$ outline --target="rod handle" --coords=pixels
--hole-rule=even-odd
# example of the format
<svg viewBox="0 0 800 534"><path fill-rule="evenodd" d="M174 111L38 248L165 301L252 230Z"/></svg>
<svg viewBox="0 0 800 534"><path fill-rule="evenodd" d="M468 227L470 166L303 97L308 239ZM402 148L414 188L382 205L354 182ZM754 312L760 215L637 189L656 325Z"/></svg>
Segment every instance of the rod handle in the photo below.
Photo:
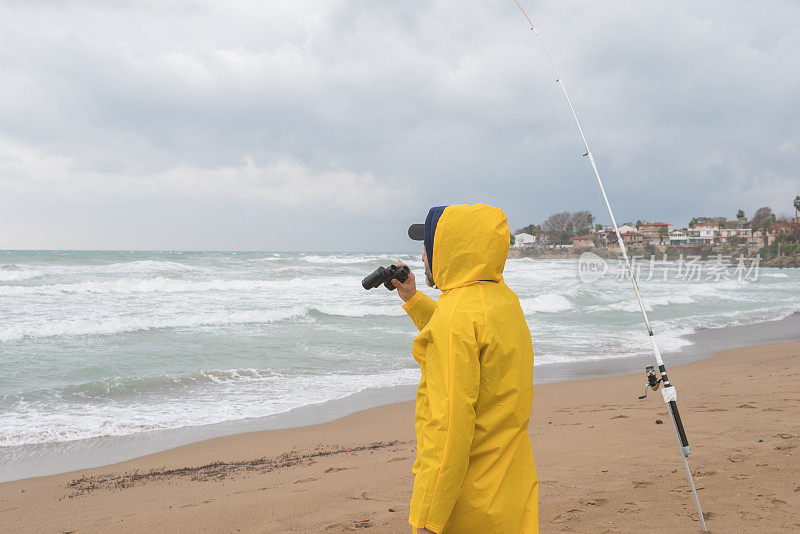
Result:
<svg viewBox="0 0 800 534"><path fill-rule="evenodd" d="M688 442L688 440L679 412L676 401L673 400L668 403L673 416L680 440L684 455L687 456L691 453L691 448Z"/></svg>

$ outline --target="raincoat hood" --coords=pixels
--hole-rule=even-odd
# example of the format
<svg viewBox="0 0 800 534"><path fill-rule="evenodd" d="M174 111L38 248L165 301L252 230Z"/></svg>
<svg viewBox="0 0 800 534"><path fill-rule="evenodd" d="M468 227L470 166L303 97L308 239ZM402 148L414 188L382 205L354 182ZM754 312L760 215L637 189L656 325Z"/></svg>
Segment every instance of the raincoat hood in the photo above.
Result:
<svg viewBox="0 0 800 534"><path fill-rule="evenodd" d="M484 281L501 282L504 268L510 245L510 231L505 214L501 209L484 204L458 204L444 207L433 208L426 222L426 248L431 269L436 286L443 291ZM431 236L432 247L428 247L428 235Z"/></svg>

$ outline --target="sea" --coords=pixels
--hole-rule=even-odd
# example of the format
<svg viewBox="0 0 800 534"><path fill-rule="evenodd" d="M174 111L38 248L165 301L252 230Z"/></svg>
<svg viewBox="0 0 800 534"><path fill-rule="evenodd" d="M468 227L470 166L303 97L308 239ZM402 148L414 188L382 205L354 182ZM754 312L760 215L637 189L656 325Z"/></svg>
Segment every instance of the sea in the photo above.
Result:
<svg viewBox="0 0 800 534"><path fill-rule="evenodd" d="M294 413L376 389L401 387L409 399L420 373L409 352L416 329L402 309L398 294L381 287L367 291L361 285L362 278L380 266L404 262L415 272L420 289L435 298L439 291L424 286L423 266L419 254L355 253L68 251L0 251L0 469L47 444L89 443L93 440L196 428ZM644 361L649 355L649 341L632 288L618 260L607 260L605 276L587 281L579 276L577 259L547 260L520 258L506 261L505 280L518 296L534 341L536 377L567 379L585 376L588 369L619 369L622 362ZM737 268L736 260L698 262L640 259L636 265L647 311L664 354L684 352L691 347L698 332L783 321L800 313L800 269ZM380 402L372 400L353 404L353 409ZM0 480L26 475L16 471Z"/></svg>

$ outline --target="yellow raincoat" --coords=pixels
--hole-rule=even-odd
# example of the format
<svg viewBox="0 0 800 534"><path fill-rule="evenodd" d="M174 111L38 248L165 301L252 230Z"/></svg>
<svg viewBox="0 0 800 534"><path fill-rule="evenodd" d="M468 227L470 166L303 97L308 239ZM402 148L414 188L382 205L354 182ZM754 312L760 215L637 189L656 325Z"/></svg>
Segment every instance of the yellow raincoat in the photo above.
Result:
<svg viewBox="0 0 800 534"><path fill-rule="evenodd" d="M533 358L532 339L517 297L504 282L502 275L509 247L510 235L506 217L500 209L482 204L448 206L440 216L433 240L433 279L442 293L437 302L418 291L403 307L420 331L413 344L412 353L422 372L416 398L415 426L418 450L413 468L414 480L409 522L415 529L424 527L437 533L474 534L538 533L538 482L527 428L531 411Z"/></svg>

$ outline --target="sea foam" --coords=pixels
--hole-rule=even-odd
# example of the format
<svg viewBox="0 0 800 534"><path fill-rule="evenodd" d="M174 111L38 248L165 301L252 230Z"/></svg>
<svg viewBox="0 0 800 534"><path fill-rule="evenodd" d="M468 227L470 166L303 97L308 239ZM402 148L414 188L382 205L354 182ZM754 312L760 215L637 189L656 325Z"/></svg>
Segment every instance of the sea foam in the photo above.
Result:
<svg viewBox="0 0 800 534"><path fill-rule="evenodd" d="M92 335L108 335L159 329L192 328L204 326L221 326L239 324L270 323L306 314L308 308L302 307L262 311L253 310L249 311L203 313L165 318L151 317L112 317L94 320L86 319L66 319L31 325L9 325L0 329L0 341L5 342L20 340L27 337L34 338Z"/></svg>

